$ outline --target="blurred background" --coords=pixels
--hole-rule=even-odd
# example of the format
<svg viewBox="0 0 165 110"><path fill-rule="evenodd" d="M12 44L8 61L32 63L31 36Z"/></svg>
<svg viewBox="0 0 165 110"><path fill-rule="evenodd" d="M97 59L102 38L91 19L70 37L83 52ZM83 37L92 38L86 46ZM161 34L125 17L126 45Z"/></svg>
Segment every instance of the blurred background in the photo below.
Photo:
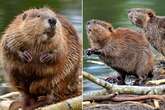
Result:
<svg viewBox="0 0 165 110"><path fill-rule="evenodd" d="M49 7L57 12L58 12L67 17L72 23L77 30L77 31L81 33L82 27L82 15L81 6L82 8L81 2L82 4L81 0L0 0L0 35L2 35L4 31L7 26L15 17L17 15L21 13L25 10L32 8L38 8L46 6ZM3 75L4 73L1 66L0 71L0 95L5 93L8 92L8 88L5 81Z"/></svg>
<svg viewBox="0 0 165 110"><path fill-rule="evenodd" d="M149 8L153 9L156 13L156 14L161 16L165 16L165 8L164 3L165 5L165 0L83 0L83 42L84 50L88 48L89 48L89 46L86 34L86 29L85 31L87 21L91 19L98 19L102 20L109 21L111 22L114 28L121 27L126 27L134 29L136 29L136 25L135 27L128 19L127 14L128 9L133 8ZM98 57L96 56L91 56L89 57L84 54L84 59L83 66L84 66L83 70L94 74L96 76L100 78L104 79L109 76L113 74L117 74L111 68L101 64L92 63L91 60L94 61L99 61ZM95 90L103 89L102 88L86 80L84 80L84 93Z"/></svg>

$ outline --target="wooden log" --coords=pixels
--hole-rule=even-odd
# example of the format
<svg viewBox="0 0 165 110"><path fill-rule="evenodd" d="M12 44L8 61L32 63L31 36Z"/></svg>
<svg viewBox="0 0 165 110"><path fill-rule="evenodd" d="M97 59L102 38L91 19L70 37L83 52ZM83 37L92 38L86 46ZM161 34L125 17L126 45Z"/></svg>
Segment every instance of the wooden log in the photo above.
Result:
<svg viewBox="0 0 165 110"><path fill-rule="evenodd" d="M149 99L155 99L160 100L164 102L165 102L165 96L161 95L143 95L139 96L135 95L117 95L116 93L114 94L105 95L99 96L95 96L83 97L83 101L93 101L97 102L104 101L113 101L117 102L130 101L139 101Z"/></svg>
<svg viewBox="0 0 165 110"><path fill-rule="evenodd" d="M83 110L154 110L156 109L152 106L147 104L137 102L127 101L125 102L114 104L97 104L85 107L84 108Z"/></svg>
<svg viewBox="0 0 165 110"><path fill-rule="evenodd" d="M82 96L77 96L79 97L76 97L63 101L56 104L49 105L45 107L39 108L36 110L82 110Z"/></svg>

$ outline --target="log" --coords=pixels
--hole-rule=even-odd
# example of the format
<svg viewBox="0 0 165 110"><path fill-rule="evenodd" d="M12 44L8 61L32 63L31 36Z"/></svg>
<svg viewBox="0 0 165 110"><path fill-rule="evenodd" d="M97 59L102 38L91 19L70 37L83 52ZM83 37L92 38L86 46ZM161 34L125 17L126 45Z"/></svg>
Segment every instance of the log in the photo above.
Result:
<svg viewBox="0 0 165 110"><path fill-rule="evenodd" d="M84 108L83 110L154 110L156 109L152 106L147 104L136 102L135 102L128 101L124 102L116 104L97 104L85 107Z"/></svg>
<svg viewBox="0 0 165 110"><path fill-rule="evenodd" d="M83 72L83 74L84 78L85 78L91 81L96 84L101 86L106 89L110 92L113 93L118 92L120 94L124 94L122 93L129 94L143 95L150 94L154 94L152 95L157 94L164 94L165 89L165 85L154 86L150 87L146 86L135 86L121 85L117 85L111 84L101 79L96 78L96 77L89 73L85 72Z"/></svg>
<svg viewBox="0 0 165 110"><path fill-rule="evenodd" d="M78 97L73 98L60 102L56 104L48 105L48 106L36 109L37 110L81 110L82 108L82 96L78 96Z"/></svg>
<svg viewBox="0 0 165 110"><path fill-rule="evenodd" d="M149 99L155 99L160 100L164 102L165 102L165 96L161 95L143 95L139 96L135 95L118 95L116 93L112 94L99 96L95 96L83 97L83 101L96 101L94 102L109 101L119 102L128 101L139 101Z"/></svg>
<svg viewBox="0 0 165 110"><path fill-rule="evenodd" d="M14 100L15 99L19 97L20 97L20 93L18 92L11 92L0 96L0 101L1 99L0 104L0 110L8 110L10 105Z"/></svg>
<svg viewBox="0 0 165 110"><path fill-rule="evenodd" d="M4 100L11 99L17 97L21 96L20 95L20 93L18 92L11 92L0 96L0 100Z"/></svg>
<svg viewBox="0 0 165 110"><path fill-rule="evenodd" d="M48 105L44 107L37 108L36 110L81 110L82 108L82 96L78 96L78 97L71 98L61 102L54 104ZM17 96L18 98L20 95L20 93L18 92L13 92L0 96L0 101L1 99L0 104L0 110L8 110L10 105L14 100L12 100L12 98Z"/></svg>

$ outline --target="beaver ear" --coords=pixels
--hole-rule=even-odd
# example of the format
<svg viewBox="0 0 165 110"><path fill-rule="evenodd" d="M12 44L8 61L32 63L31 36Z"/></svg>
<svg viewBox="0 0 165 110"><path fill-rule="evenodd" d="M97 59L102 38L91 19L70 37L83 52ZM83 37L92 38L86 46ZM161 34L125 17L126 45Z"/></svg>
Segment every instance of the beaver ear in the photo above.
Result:
<svg viewBox="0 0 165 110"><path fill-rule="evenodd" d="M152 12L149 12L147 13L150 18L151 18L156 15Z"/></svg>
<svg viewBox="0 0 165 110"><path fill-rule="evenodd" d="M113 31L112 27L110 27L107 29L111 32L113 32Z"/></svg>
<svg viewBox="0 0 165 110"><path fill-rule="evenodd" d="M25 12L22 17L22 20L25 20L27 16L27 14Z"/></svg>

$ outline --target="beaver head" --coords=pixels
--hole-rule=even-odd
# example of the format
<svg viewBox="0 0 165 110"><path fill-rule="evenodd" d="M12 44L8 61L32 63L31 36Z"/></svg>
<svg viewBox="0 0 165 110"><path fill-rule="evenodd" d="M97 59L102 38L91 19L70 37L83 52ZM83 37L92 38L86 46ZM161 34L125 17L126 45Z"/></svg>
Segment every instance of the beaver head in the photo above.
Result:
<svg viewBox="0 0 165 110"><path fill-rule="evenodd" d="M61 25L57 17L56 18L56 13L55 13L51 10L47 8L42 8L38 9L31 9L26 11L16 18L17 19L21 22L19 26L17 27L19 28L18 30L27 38L26 41L29 37L29 39L33 39L39 42L44 42L48 41L54 37L57 37L59 34L61 27L60 27Z"/></svg>
<svg viewBox="0 0 165 110"><path fill-rule="evenodd" d="M151 19L152 18L155 16L156 16L154 11L150 9L142 8L131 8L133 9L129 9L128 12L128 17L131 22L139 27L143 28L143 26L144 28L147 24Z"/></svg>
<svg viewBox="0 0 165 110"><path fill-rule="evenodd" d="M87 24L86 28L89 39L90 39L94 42L97 43L101 42L99 43L104 43L102 42L106 41L106 39L110 37L113 32L113 28L111 24L104 21L96 20L91 20L87 22Z"/></svg>

